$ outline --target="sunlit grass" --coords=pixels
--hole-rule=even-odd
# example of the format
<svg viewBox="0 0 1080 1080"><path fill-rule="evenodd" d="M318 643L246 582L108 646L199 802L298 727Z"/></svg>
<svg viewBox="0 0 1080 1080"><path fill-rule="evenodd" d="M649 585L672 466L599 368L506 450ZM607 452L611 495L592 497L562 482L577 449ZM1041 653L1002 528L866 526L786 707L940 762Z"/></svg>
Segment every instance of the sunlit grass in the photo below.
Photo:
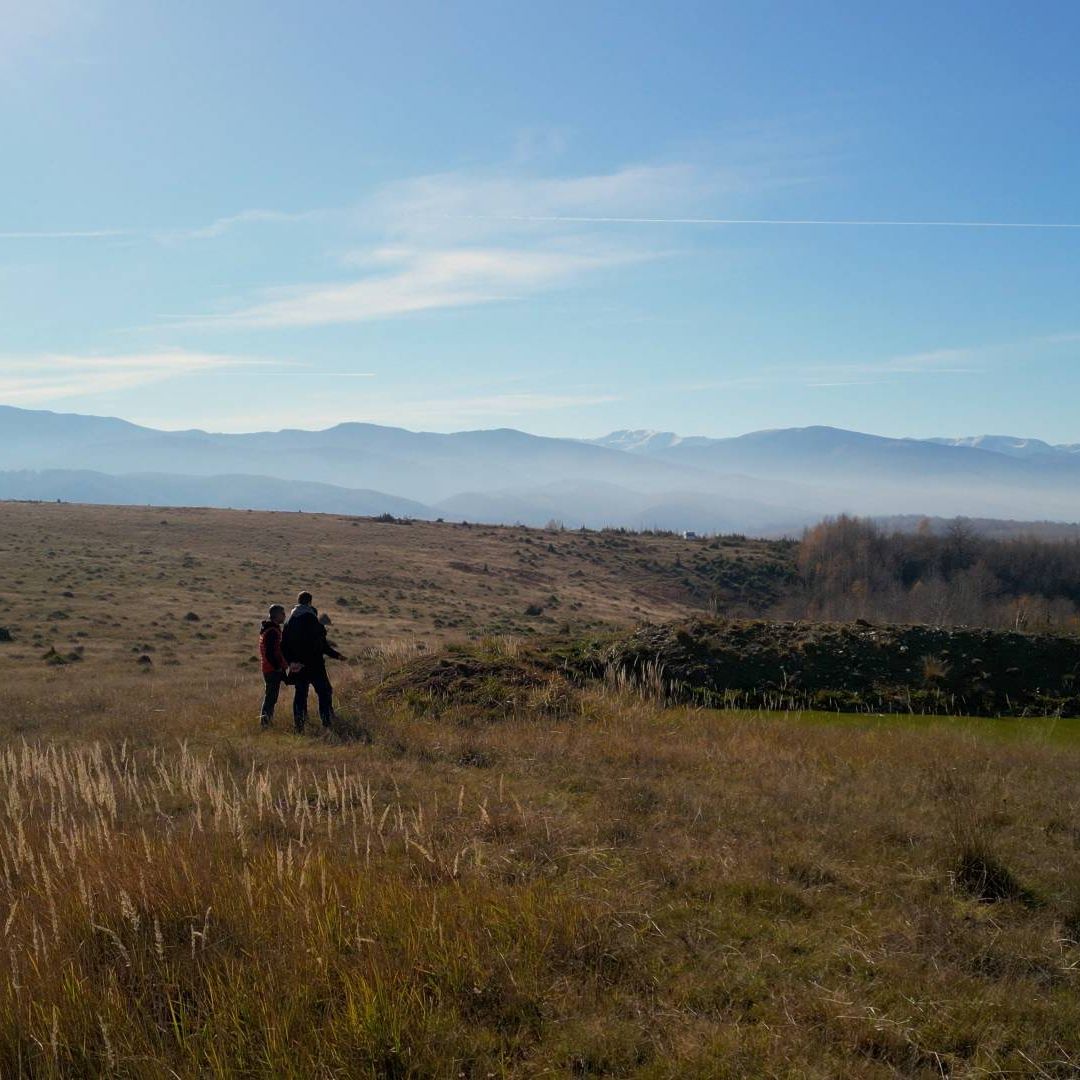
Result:
<svg viewBox="0 0 1080 1080"><path fill-rule="evenodd" d="M388 548L385 527L312 516L17 507L3 585L12 637L0 655L0 1077L537 1077L1071 1077L1080 1073L1080 826L1078 722L706 710L673 705L660 668L574 680L537 661L536 623L522 613L538 590L522 572L552 575L563 615L593 626L680 613L672 600L638 611L639 594L686 546L679 540L553 534L554 553L517 530L399 530ZM286 692L272 730L258 729L261 682L252 655L260 608L297 579L332 599L333 633L357 663L332 669L343 717L333 734L293 734ZM437 694L441 639L478 639L453 658L483 657L467 693ZM471 555L444 542L468 535Z"/></svg>
<svg viewBox="0 0 1080 1080"><path fill-rule="evenodd" d="M372 700L363 671L342 679L345 739L256 730L256 685L223 672L187 684L172 674L61 681L0 753L0 965L0 1074L476 1076L594 1075L715 1076L1073 1075L1078 1065L1080 833L1075 798L1076 750L1057 722L777 715L666 708L640 688L594 686L561 711L461 724ZM988 903L970 866L1004 866L1024 894ZM7 687L0 706L11 717L35 687ZM371 746L347 738L361 721L375 737Z"/></svg>

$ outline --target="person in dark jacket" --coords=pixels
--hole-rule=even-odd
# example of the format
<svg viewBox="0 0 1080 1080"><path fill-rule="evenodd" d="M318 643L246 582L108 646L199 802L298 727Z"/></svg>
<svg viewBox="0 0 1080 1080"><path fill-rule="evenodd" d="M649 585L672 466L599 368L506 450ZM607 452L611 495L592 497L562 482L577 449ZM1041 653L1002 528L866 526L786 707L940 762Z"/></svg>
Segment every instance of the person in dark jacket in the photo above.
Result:
<svg viewBox="0 0 1080 1080"><path fill-rule="evenodd" d="M264 696L260 716L261 727L268 727L272 721L281 686L285 680L288 666L282 651L282 627L286 620L285 608L279 604L275 604L270 607L267 619L262 622L259 640L259 651L265 686Z"/></svg>
<svg viewBox="0 0 1080 1080"><path fill-rule="evenodd" d="M282 646L285 660L289 663L295 688L293 707L294 722L298 733L303 731L306 723L309 686L315 690L318 700L320 717L324 728L330 728L333 720L333 689L327 674L325 663L326 657L339 660L345 659L328 641L325 625L321 622L309 592L302 592L283 629Z"/></svg>

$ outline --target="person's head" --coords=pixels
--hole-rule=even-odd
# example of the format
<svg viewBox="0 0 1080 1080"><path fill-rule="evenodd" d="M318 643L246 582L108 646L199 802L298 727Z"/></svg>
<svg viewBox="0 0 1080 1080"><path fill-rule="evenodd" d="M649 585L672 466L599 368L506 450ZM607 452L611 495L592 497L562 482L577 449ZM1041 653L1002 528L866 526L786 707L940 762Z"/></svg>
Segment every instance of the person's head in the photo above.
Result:
<svg viewBox="0 0 1080 1080"><path fill-rule="evenodd" d="M286 618L286 612L284 606L277 604L273 604L269 609L268 616L270 621L278 625L283 624Z"/></svg>
<svg viewBox="0 0 1080 1080"><path fill-rule="evenodd" d="M301 606L310 605L312 604L313 600L312 594L307 591L301 591L297 597L297 604Z"/></svg>

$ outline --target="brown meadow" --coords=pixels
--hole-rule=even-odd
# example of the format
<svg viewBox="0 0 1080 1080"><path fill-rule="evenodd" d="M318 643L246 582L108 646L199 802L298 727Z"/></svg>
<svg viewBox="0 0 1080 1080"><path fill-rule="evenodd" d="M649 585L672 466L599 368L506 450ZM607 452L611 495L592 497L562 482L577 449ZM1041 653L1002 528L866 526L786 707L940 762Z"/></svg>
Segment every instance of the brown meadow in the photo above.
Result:
<svg viewBox="0 0 1080 1080"><path fill-rule="evenodd" d="M14 641L0 645L7 677L0 688L0 1076L509 1076L1066 1077L1080 1075L1080 805L1075 794L1080 728L1075 721L972 721L725 712L669 706L655 687L613 678L555 695L540 687L489 714L460 715L378 691L407 658L475 635L472 652L513 661L521 641L568 623L572 630L681 616L692 604L668 572L686 546L673 537L616 537L632 546L602 547L603 535L375 523L292 515L1 505L0 594ZM332 616L331 635L356 663L334 669L343 721L331 736L294 737L284 716L265 734L257 729L258 667L250 661L260 607L307 585Z"/></svg>

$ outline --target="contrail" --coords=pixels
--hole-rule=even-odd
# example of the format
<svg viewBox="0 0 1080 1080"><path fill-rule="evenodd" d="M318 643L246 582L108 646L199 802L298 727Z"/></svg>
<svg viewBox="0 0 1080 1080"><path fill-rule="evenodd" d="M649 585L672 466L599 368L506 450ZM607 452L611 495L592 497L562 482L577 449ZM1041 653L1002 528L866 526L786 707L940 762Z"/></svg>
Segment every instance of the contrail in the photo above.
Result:
<svg viewBox="0 0 1080 1080"><path fill-rule="evenodd" d="M816 219L758 219L626 217L514 215L471 215L470 220L505 221L548 223L624 224L743 226L798 226L895 227L974 229L1023 229L1080 230L1080 223L916 220Z"/></svg>
<svg viewBox="0 0 1080 1080"><path fill-rule="evenodd" d="M98 230L39 231L0 231L0 240L12 240L87 239L110 238L132 235L131 230L117 229L102 229Z"/></svg>

